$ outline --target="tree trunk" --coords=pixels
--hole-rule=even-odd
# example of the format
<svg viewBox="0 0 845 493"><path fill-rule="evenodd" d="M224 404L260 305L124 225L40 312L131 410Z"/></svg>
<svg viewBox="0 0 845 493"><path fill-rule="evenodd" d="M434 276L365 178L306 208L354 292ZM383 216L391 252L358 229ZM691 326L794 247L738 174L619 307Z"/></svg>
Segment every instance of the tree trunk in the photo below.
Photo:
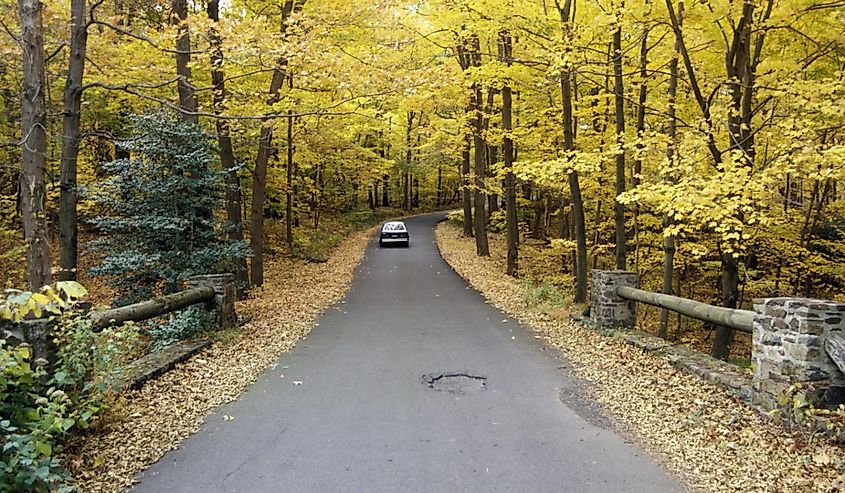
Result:
<svg viewBox="0 0 845 493"><path fill-rule="evenodd" d="M286 234L286 242L290 250L293 250L294 242L293 232L294 226L293 194L294 162L293 120L290 110L288 111L287 122L287 137L286 142L287 150L286 173L286 207L285 212Z"/></svg>
<svg viewBox="0 0 845 493"><path fill-rule="evenodd" d="M536 195L534 198L534 221L532 227L532 235L534 239L542 240L546 239L545 225L546 207L545 201L546 199L544 191L540 188L536 188Z"/></svg>
<svg viewBox="0 0 845 493"><path fill-rule="evenodd" d="M670 62L670 76L668 90L668 134L667 155L670 171L675 169L677 134L676 99L678 76L678 56L680 49L680 41L676 35L675 46L675 55ZM664 236L664 248L662 294L673 295L674 256L676 252L675 235ZM669 311L663 307L660 312L660 319L658 331L658 336L662 338L668 338L668 327ZM684 1L678 0L678 22L681 27L683 23ZM673 222L669 214L664 214L663 225L665 229L671 226ZM673 184L676 180L674 175L669 175L667 181Z"/></svg>
<svg viewBox="0 0 845 493"><path fill-rule="evenodd" d="M507 255L507 274L514 277L518 276L518 223L516 207L516 179L512 169L514 159L513 152L513 141L511 135L513 129L512 100L512 90L508 81L502 86L502 125L504 133L502 148L504 168L506 172L504 183L506 218ZM503 30L499 35L499 50L500 60L510 66L512 62L512 38L509 32Z"/></svg>
<svg viewBox="0 0 845 493"><path fill-rule="evenodd" d="M44 34L42 20L42 3L38 0L19 0L23 70L21 101L22 164L20 176L20 207L26 246L27 282L29 290L34 291L51 282L51 266L45 208L46 192L45 180L46 170L46 121L45 98L46 88L45 71Z"/></svg>
<svg viewBox="0 0 845 493"><path fill-rule="evenodd" d="M442 205L443 198L442 197L443 188L442 179L442 165L438 164L437 184L436 199L436 206L439 207Z"/></svg>
<svg viewBox="0 0 845 493"><path fill-rule="evenodd" d="M560 199L559 206L558 229L558 237L563 240L572 239L571 230L570 212L569 211L570 205L569 200L566 196ZM571 258L575 258L573 253L567 253L562 256L561 271L565 273L570 272Z"/></svg>
<svg viewBox="0 0 845 493"><path fill-rule="evenodd" d="M263 261L264 245L264 204L266 193L266 182L267 168L272 149L273 123L264 121L260 132L258 153L253 173L252 198L250 224L250 245L253 255L251 259L250 280L251 286L262 286L264 278L264 265ZM284 83L289 77L286 70L288 62L284 57L277 60L277 65L273 71L267 104L272 105L280 99L280 91ZM286 21L294 8L294 0L285 0L282 9L282 16L280 29L283 36L286 31Z"/></svg>
<svg viewBox="0 0 845 493"><path fill-rule="evenodd" d="M221 168L224 174L226 189L225 199L227 215L227 234L229 239L233 241L243 241L243 219L241 213L241 197L240 180L235 162L228 121L224 119L218 118L215 123L221 160ZM223 61L222 42L216 27L211 28L209 35L211 52L212 78L214 112L218 115L222 114L226 108L226 99L225 76L222 69ZM235 259L234 274L239 293L248 284L249 280L248 276L246 258ZM215 23L219 22L219 0L210 0L207 7L208 16Z"/></svg>
<svg viewBox="0 0 845 493"><path fill-rule="evenodd" d="M587 255L585 221L584 211L578 173L576 169L571 169L568 174L568 178L572 207L573 223L575 231L576 248L575 263L575 273L576 281L574 303L585 303L587 298ZM564 150L567 160L571 161L575 149L574 140L571 77L571 66L566 65L561 73L561 89L563 113ZM574 0L565 0L563 8L555 1L559 11L563 28L564 43L568 46L567 50L572 51L572 23L571 18Z"/></svg>
<svg viewBox="0 0 845 493"><path fill-rule="evenodd" d="M739 297L739 260L730 253L722 253L721 270L722 306L728 308L736 308ZM711 355L716 358L726 360L729 358L731 345L734 337L734 332L731 328L724 326L718 326L712 349Z"/></svg>
<svg viewBox="0 0 845 493"><path fill-rule="evenodd" d="M498 147L487 145L487 176L493 176L493 167L498 160ZM491 214L498 211L500 207L499 197L498 194L492 193L488 197L488 210Z"/></svg>
<svg viewBox="0 0 845 493"><path fill-rule="evenodd" d="M486 106L483 113L483 135L488 135L495 103L495 96L498 90L492 86L487 89L487 99ZM492 166L497 162L497 147L488 143L485 138L485 176L492 176ZM498 197L492 192L487 195L487 216L498 210Z"/></svg>
<svg viewBox="0 0 845 493"><path fill-rule="evenodd" d="M375 210L379 205L379 180L375 179L373 183L373 187L372 191L373 197L373 209Z"/></svg>
<svg viewBox="0 0 845 493"><path fill-rule="evenodd" d="M262 127L260 132L258 153L254 170L253 169L252 195L250 215L250 246L252 253L250 264L250 285L254 287L262 286L264 278L264 264L263 260L264 246L264 220L263 213L266 190L267 165L271 151L272 139L272 124L265 123Z"/></svg>
<svg viewBox="0 0 845 493"><path fill-rule="evenodd" d="M585 303L587 299L587 268L586 270L587 258L585 220L583 202L580 189L579 178L577 171L573 171L569 173L568 178L573 210L573 220L575 233L576 247L575 265L576 269L576 288L574 300L575 303Z"/></svg>
<svg viewBox="0 0 845 493"><path fill-rule="evenodd" d="M484 185L486 162L486 145L483 134L483 92L480 84L476 83L473 85L474 97L474 107L475 115L473 129L474 165L475 175L474 179L473 202L474 209L473 226L477 252L477 256L489 256L489 248L486 227L487 219L484 189ZM472 36L471 62L474 67L481 67L480 42L478 36Z"/></svg>
<svg viewBox="0 0 845 493"><path fill-rule="evenodd" d="M645 137L645 124L647 93L648 42L650 28L646 25L643 29L642 38L640 48L640 80L637 107L637 120L636 124L637 136L637 140L636 145L637 151L633 166L633 171L631 179L631 187L634 188L638 187L640 183L640 176L642 172L642 158L645 148L643 141ZM634 231L635 249L634 271L639 272L640 264L640 231L639 216L640 208L638 203L632 204L632 215Z"/></svg>
<svg viewBox="0 0 845 493"><path fill-rule="evenodd" d="M466 110L467 122L464 128L464 145L462 149L462 159L460 171L461 177L462 197L463 219L463 236L473 237L472 193L470 182L470 149L472 145L472 130L469 116L474 111L475 101L475 95L472 91L468 99ZM459 65L463 71L468 70L472 63L471 57L467 50L473 49L467 46L467 39L462 37L458 41L455 50Z"/></svg>
<svg viewBox="0 0 845 493"><path fill-rule="evenodd" d="M462 193L463 223L463 235L472 238L473 234L472 193L470 183L470 162L471 134L466 134L465 139L464 146L462 150L462 164L461 171Z"/></svg>
<svg viewBox="0 0 845 493"><path fill-rule="evenodd" d="M615 160L616 164L616 173L614 205L615 231L615 251L616 269L621 270L626 270L626 238L624 205L617 199L625 190L626 186L625 179L625 154L623 148L625 136L624 92L622 68L621 25L613 32L613 59L616 141L617 147Z"/></svg>
<svg viewBox="0 0 845 493"><path fill-rule="evenodd" d="M765 31L760 32L752 49L752 35L755 22L763 23L769 18L773 5L773 0L769 0L761 19L754 20L755 3L744 3L741 16L733 32L733 39L725 58L726 64L726 73L731 105L728 114L728 128L731 143L729 150L741 150L742 162L746 167L753 168L755 157L753 118L753 101L755 93L755 71L760 59L765 37ZM742 249L742 229L735 231L734 239L727 241L723 248L721 265L722 275L722 299L725 307L736 307L739 302L739 254ZM713 356L722 359L729 358L733 332L725 327L718 327L712 351ZM741 226L745 224L744 215L740 210L736 217Z"/></svg>
<svg viewBox="0 0 845 493"><path fill-rule="evenodd" d="M176 44L176 65L178 78L177 89L179 97L179 106L182 111L183 120L193 123L198 123L197 106L195 95L195 89L192 83L191 70L189 66L191 46L189 29L186 23L188 12L187 0L172 0L172 22L178 25Z"/></svg>
<svg viewBox="0 0 845 493"><path fill-rule="evenodd" d="M78 242L77 191L77 162L81 132L80 128L82 85L87 47L87 15L86 0L71 0L71 34L67 78L63 96L64 100L63 125L61 156L61 180L59 205L60 255L60 263L59 280L75 280L77 276Z"/></svg>
<svg viewBox="0 0 845 493"><path fill-rule="evenodd" d="M411 143L414 118L416 117L416 113L410 110L407 114L405 163L403 174L403 178L402 191L403 195L402 204L402 209L408 212L411 208L411 197L412 193L411 186L411 180L410 176L411 172L412 157L413 151Z"/></svg>
<svg viewBox="0 0 845 493"><path fill-rule="evenodd" d="M382 196L382 207L390 207L389 200L389 175L383 175Z"/></svg>

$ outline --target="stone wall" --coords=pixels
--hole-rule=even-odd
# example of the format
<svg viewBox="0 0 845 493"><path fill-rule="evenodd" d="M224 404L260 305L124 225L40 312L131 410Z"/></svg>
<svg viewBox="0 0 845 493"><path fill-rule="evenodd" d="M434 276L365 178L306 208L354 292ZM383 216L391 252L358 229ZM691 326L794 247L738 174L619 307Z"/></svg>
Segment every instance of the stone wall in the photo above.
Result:
<svg viewBox="0 0 845 493"><path fill-rule="evenodd" d="M818 407L831 407L845 402L845 375L826 351L825 344L830 334L843 334L845 330L845 304L820 300L797 298L772 298L754 300L755 313L753 327L752 358L753 375L751 400L765 409L784 411L784 417L790 417L796 405L811 404ZM593 270L591 319L597 326L612 327L634 327L636 320L636 303L622 298L615 293L618 286L637 287L637 276L634 272ZM706 363L707 368L716 367Z"/></svg>
<svg viewBox="0 0 845 493"><path fill-rule="evenodd" d="M187 280L187 288L206 287L212 287L215 292L215 297L213 301L213 309L216 309L219 328L224 329L232 328L237 326L237 319L235 309L235 303L237 294L234 275L230 273L224 274L217 274L193 276Z"/></svg>
<svg viewBox="0 0 845 493"><path fill-rule="evenodd" d="M616 288L620 286L637 287L638 283L637 273L625 271L614 271L592 270L592 284L590 316L593 323L598 326L615 327L634 327L636 320L636 302L621 298L616 293Z"/></svg>
<svg viewBox="0 0 845 493"><path fill-rule="evenodd" d="M795 298L770 298L754 300L754 307L758 315L755 319L752 348L752 361L754 373L754 386L761 404L768 408L791 407L791 402L784 404L785 391L794 384L800 384L800 388L794 391L795 396L817 406L827 406L841 403L845 394L845 377L825 351L825 341L829 333L845 329L845 304L819 300Z"/></svg>

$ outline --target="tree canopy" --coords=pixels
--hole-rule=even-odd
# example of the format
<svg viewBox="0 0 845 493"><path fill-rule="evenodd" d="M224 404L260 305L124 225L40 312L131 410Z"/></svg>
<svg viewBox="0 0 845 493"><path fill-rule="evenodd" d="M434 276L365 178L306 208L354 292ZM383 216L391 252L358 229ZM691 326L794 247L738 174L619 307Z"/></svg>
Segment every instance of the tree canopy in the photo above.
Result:
<svg viewBox="0 0 845 493"><path fill-rule="evenodd" d="M231 241L249 238L254 257L235 269L241 281L262 284L267 218L284 220L284 244L292 249L302 228L317 227L323 216L368 207L462 207L466 233L475 237L479 255L487 255L486 232L499 218L508 224L510 274L518 275L518 241L532 236L560 258L558 277L572 287L574 301L585 302L589 268L621 268L638 271L646 287L731 307L746 306L752 297L794 294L839 299L843 298L843 162L845 5L840 2L764 0L685 2L681 0L380 0L356 4L334 0L85 1L5 2L0 13L5 32L0 45L0 129L6 142L0 180L2 264L10 284L26 274L30 286L50 282L52 264L67 279L75 277L78 226L102 213L101 205L75 193L79 188L117 176L106 163L134 159L136 151L123 145L131 136L131 114L169 110L216 138L214 159L205 164L224 174L228 189L211 213L226 218ZM713 354L726 358L731 333L719 330ZM47 240L59 245L59 260L53 261Z"/></svg>

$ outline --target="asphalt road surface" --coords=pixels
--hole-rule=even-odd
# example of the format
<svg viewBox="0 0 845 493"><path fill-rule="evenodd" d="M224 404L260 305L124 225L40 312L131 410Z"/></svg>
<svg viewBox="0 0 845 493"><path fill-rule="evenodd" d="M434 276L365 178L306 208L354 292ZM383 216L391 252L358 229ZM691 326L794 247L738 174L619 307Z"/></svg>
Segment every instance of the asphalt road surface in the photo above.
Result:
<svg viewBox="0 0 845 493"><path fill-rule="evenodd" d="M237 401L223 406L207 418L201 430L142 474L134 492L494 492L646 492L685 491L684 487L655 464L654 459L605 426L589 407L560 395L578 395L579 383L565 372L566 362L508 317L487 304L438 255L432 229L441 214L408 219L411 241L410 248L379 248L374 237L346 299L328 310L308 337L271 367Z"/></svg>

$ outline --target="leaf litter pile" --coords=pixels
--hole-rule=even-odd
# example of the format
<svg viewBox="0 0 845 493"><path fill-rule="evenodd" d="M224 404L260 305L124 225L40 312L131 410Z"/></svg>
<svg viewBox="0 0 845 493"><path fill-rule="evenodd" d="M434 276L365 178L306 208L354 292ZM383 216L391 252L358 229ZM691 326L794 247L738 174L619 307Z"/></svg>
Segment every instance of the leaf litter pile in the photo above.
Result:
<svg viewBox="0 0 845 493"><path fill-rule="evenodd" d="M239 315L250 314L253 318L241 328L241 334L235 342L217 343L137 391L127 392L105 417L97 431L84 436L63 461L71 468L81 492L119 492L133 483L133 476L178 446L183 439L198 430L205 417L217 407L233 400L267 368L280 354L289 350L314 327L316 318L328 307L342 298L351 283L355 268L362 258L372 230L353 234L334 250L326 263L311 263L286 258L272 261L266 266L265 288L237 306Z"/></svg>
<svg viewBox="0 0 845 493"><path fill-rule="evenodd" d="M576 368L576 373L590 383L590 392L625 430L633 434L643 446L657 455L666 467L685 481L693 491L730 492L822 492L845 491L845 450L823 439L779 426L717 387L697 377L683 373L671 366L665 358L653 355L613 337L608 337L558 317L527 308L522 296L523 282L505 275L505 245L500 237L490 236L491 258L476 257L474 240L462 236L459 228L447 222L437 227L437 243L445 260L492 304L513 316L537 332L537 336L559 350Z"/></svg>

